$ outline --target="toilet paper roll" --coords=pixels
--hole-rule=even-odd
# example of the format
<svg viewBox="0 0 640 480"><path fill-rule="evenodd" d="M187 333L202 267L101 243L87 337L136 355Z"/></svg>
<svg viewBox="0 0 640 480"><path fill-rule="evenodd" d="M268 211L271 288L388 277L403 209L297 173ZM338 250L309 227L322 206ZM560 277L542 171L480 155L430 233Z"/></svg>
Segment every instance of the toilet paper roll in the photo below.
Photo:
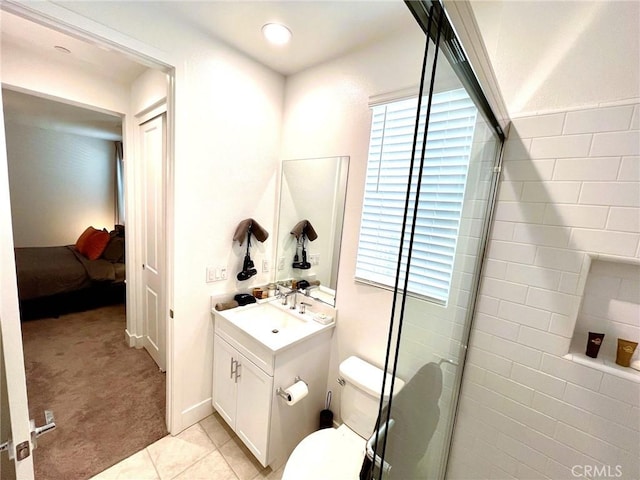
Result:
<svg viewBox="0 0 640 480"><path fill-rule="evenodd" d="M302 399L308 395L308 387L304 381L301 380L288 387L284 392L286 396L286 401L287 405L294 405Z"/></svg>

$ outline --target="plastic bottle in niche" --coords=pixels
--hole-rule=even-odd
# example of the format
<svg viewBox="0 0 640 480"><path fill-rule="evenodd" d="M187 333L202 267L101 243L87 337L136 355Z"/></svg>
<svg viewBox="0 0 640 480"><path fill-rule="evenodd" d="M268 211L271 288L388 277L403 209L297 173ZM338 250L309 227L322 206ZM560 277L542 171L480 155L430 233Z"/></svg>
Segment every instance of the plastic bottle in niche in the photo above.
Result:
<svg viewBox="0 0 640 480"><path fill-rule="evenodd" d="M592 358L597 358L598 353L601 345L604 338L605 334L601 333L588 332L588 340L586 350L586 355Z"/></svg>
<svg viewBox="0 0 640 480"><path fill-rule="evenodd" d="M629 367L631 362L632 357L638 344L639 343L628 340L618 338L618 345L616 359L616 364L625 367Z"/></svg>

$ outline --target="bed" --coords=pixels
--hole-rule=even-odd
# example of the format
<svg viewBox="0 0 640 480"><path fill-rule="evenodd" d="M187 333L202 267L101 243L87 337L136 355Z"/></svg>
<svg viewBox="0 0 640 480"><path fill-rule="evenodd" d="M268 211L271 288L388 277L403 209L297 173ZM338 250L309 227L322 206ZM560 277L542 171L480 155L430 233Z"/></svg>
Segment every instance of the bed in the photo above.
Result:
<svg viewBox="0 0 640 480"><path fill-rule="evenodd" d="M55 316L72 311L84 310L124 300L125 280L124 245L124 233L122 229L108 232L90 227L80 236L75 245L44 247L24 247L15 249L16 269L22 319L39 318L45 316ZM98 243L90 241L90 236L96 232L100 232ZM83 243L81 236L85 235L87 243Z"/></svg>

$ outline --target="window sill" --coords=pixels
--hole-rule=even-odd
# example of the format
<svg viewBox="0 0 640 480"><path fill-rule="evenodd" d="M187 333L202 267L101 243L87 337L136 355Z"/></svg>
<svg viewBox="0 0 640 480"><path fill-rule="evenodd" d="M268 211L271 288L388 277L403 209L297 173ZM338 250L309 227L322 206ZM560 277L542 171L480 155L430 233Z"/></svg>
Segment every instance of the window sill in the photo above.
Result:
<svg viewBox="0 0 640 480"><path fill-rule="evenodd" d="M447 308L447 301L445 301L424 295L418 294L412 292L408 292L405 296L412 298L431 303L437 306ZM354 281L356 284L365 285L372 287L377 288L388 291L393 294L394 292L394 288L390 286L373 281L364 279L360 277L354 277ZM403 295L405 290L399 289L398 292L399 295Z"/></svg>

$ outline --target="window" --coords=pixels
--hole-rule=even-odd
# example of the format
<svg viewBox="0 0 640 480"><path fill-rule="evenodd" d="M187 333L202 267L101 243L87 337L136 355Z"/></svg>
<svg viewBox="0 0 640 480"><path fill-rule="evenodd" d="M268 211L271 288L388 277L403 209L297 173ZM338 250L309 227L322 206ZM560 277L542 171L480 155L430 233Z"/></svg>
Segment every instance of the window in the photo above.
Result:
<svg viewBox="0 0 640 480"><path fill-rule="evenodd" d="M418 214L408 284L409 292L444 303L448 301L453 265L477 110L464 89L433 94L422 180L418 201ZM363 209L356 265L356 279L389 287L394 287L407 189L418 99L414 98L373 106L373 112ZM415 162L416 173L411 177L412 192L417 188L417 168L422 151L420 139ZM403 252L404 257L408 249L411 216L408 221ZM424 113L419 126L419 139L424 133Z"/></svg>

